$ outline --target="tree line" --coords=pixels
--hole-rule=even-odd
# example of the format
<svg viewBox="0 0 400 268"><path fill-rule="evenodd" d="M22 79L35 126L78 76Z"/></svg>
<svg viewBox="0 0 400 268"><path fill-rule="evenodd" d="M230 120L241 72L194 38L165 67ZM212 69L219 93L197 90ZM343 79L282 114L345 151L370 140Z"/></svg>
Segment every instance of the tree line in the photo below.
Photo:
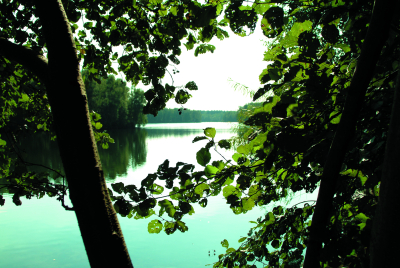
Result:
<svg viewBox="0 0 400 268"><path fill-rule="evenodd" d="M89 72L88 70L83 70L82 75L84 80L86 93L88 101L89 109L93 112L100 114L101 118L100 122L105 129L134 128L144 126L147 122L147 116L143 112L143 108L146 103L143 90L134 87L128 88L126 82L121 79L117 78L113 75L109 75L105 78L101 78L98 82L87 79Z"/></svg>

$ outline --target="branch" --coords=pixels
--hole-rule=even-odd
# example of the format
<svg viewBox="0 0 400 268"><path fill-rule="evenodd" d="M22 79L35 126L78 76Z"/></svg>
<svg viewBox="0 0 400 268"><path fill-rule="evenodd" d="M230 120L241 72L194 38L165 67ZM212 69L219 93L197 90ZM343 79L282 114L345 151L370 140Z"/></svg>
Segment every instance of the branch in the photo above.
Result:
<svg viewBox="0 0 400 268"><path fill-rule="evenodd" d="M40 54L24 46L15 44L4 38L0 38L0 55L6 58L11 61L15 61L22 65L28 69L33 73L46 85L48 78L48 63L47 58Z"/></svg>
<svg viewBox="0 0 400 268"><path fill-rule="evenodd" d="M356 69L349 88L342 116L329 151L327 159L325 163L316 205L310 230L310 238L307 246L304 264L304 268L320 268L320 256L322 249L322 243L327 237L327 232L326 227L332 207L333 198L339 175L340 169L347 153L350 143L355 135L355 130L361 108L363 107L365 96L370 82L373 77L375 68L380 57L382 48L385 44L389 34L390 24L396 7L397 1L393 0L376 0L374 6L372 15L367 33L364 40L360 56L358 60Z"/></svg>

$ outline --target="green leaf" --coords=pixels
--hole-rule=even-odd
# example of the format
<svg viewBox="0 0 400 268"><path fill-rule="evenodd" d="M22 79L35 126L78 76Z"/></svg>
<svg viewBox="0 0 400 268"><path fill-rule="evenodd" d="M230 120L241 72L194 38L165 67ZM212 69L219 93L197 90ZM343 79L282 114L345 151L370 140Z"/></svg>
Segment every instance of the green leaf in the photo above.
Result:
<svg viewBox="0 0 400 268"><path fill-rule="evenodd" d="M205 148L201 148L196 154L196 156L197 162L201 165L205 167L210 161L211 160L211 156L210 152L206 149Z"/></svg>
<svg viewBox="0 0 400 268"><path fill-rule="evenodd" d="M207 137L214 138L216 134L216 132L215 128L209 128L211 127L204 129L204 133Z"/></svg>
<svg viewBox="0 0 400 268"><path fill-rule="evenodd" d="M206 174L207 178L211 178L212 177L219 172L219 169L218 168L211 165L207 165L204 171L205 171L205 176Z"/></svg>
<svg viewBox="0 0 400 268"><path fill-rule="evenodd" d="M196 194L200 195L200 197L203 197L203 193L205 190L210 188L208 184L203 183L201 184L200 184L196 186L194 191L195 191Z"/></svg>
<svg viewBox="0 0 400 268"><path fill-rule="evenodd" d="M364 223L369 219L371 218L367 217L364 213L360 213L356 215L355 218L360 221Z"/></svg>
<svg viewBox="0 0 400 268"><path fill-rule="evenodd" d="M26 94L24 93L20 96L22 97L18 99L18 102L28 102L29 100L29 96Z"/></svg>
<svg viewBox="0 0 400 268"><path fill-rule="evenodd" d="M152 193L156 195L157 195L161 194L164 190L164 187L161 186L157 184L153 184L152 187Z"/></svg>
<svg viewBox="0 0 400 268"><path fill-rule="evenodd" d="M5 146L6 145L6 141L1 139L0 140L0 146Z"/></svg>
<svg viewBox="0 0 400 268"><path fill-rule="evenodd" d="M229 196L230 195L231 195L236 191L237 191L235 187L231 185L227 185L229 186L224 187L223 191L223 195L225 198Z"/></svg>
<svg viewBox="0 0 400 268"><path fill-rule="evenodd" d="M177 13L178 11L176 6L174 6L170 8L170 12L175 16L177 16Z"/></svg>
<svg viewBox="0 0 400 268"><path fill-rule="evenodd" d="M192 143L194 143L198 141L207 139L208 141L208 138L204 136L197 136L193 139Z"/></svg>
<svg viewBox="0 0 400 268"><path fill-rule="evenodd" d="M170 201L166 199L159 201L158 203L160 207L164 208L167 213L169 217L173 218L175 214L176 210L174 206L171 201Z"/></svg>
<svg viewBox="0 0 400 268"><path fill-rule="evenodd" d="M161 221L157 220L153 220L148 223L148 232L151 233L159 233L161 232L163 228L163 223L162 225Z"/></svg>
<svg viewBox="0 0 400 268"><path fill-rule="evenodd" d="M243 237L239 239L238 242L240 243L247 239L247 237Z"/></svg>
<svg viewBox="0 0 400 268"><path fill-rule="evenodd" d="M101 129L102 128L102 124L100 122L96 122L95 127L97 129Z"/></svg>
<svg viewBox="0 0 400 268"><path fill-rule="evenodd" d="M221 245L226 248L228 249L229 245L228 241L225 239L222 241L221 240Z"/></svg>
<svg viewBox="0 0 400 268"><path fill-rule="evenodd" d="M255 203L253 199L251 198L245 198L242 200L242 204L244 205L242 205L245 210L251 210L255 205Z"/></svg>
<svg viewBox="0 0 400 268"><path fill-rule="evenodd" d="M268 215L268 219L265 223L265 226L267 226L274 223L275 221L275 217L273 213L271 212L270 212L266 215Z"/></svg>
<svg viewBox="0 0 400 268"><path fill-rule="evenodd" d="M232 157L232 159L236 162L238 162L238 160L241 156L242 158L242 155L238 153L235 153Z"/></svg>
<svg viewBox="0 0 400 268"><path fill-rule="evenodd" d="M247 155L251 152L250 145L248 144L244 145L240 145L237 149L237 152L241 154Z"/></svg>
<svg viewBox="0 0 400 268"><path fill-rule="evenodd" d="M178 220L177 223L177 227L179 231L183 232L188 231L188 228L184 222Z"/></svg>
<svg viewBox="0 0 400 268"><path fill-rule="evenodd" d="M226 253L234 252L237 251L233 248L228 248L226 251Z"/></svg>

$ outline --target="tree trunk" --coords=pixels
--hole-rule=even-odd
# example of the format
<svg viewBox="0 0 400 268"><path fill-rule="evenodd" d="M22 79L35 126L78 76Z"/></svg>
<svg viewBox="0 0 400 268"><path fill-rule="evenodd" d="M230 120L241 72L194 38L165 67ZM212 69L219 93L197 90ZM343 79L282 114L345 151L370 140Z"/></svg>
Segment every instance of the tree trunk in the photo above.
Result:
<svg viewBox="0 0 400 268"><path fill-rule="evenodd" d="M371 80L382 49L387 39L391 22L397 2L396 0L380 0L375 2L373 12L369 26L351 83L346 100L344 110L333 141L330 148L324 168L315 209L310 230L310 234L305 257L304 268L314 268L321 267L320 262L320 256L323 242L326 235L326 226L328 222L339 173L349 144L355 132L355 128L360 110L362 106L366 91Z"/></svg>
<svg viewBox="0 0 400 268"><path fill-rule="evenodd" d="M400 241L400 231L399 227L400 219L400 213L398 196L400 192L400 181L398 177L399 171L398 165L400 158L400 72L399 70L397 78L391 117L385 151L385 156L383 165L379 197L379 201L374 218L372 229L370 248L370 268L398 267L399 263L398 258L399 247L397 243Z"/></svg>
<svg viewBox="0 0 400 268"><path fill-rule="evenodd" d="M62 160L68 183L71 199L76 215L85 247L91 267L133 267L128 252L117 217L112 205L102 170L90 122L87 100L82 79L74 41L64 9L60 0L35 0L36 15L40 20L45 37L48 51L48 72L46 88L54 120L55 130Z"/></svg>

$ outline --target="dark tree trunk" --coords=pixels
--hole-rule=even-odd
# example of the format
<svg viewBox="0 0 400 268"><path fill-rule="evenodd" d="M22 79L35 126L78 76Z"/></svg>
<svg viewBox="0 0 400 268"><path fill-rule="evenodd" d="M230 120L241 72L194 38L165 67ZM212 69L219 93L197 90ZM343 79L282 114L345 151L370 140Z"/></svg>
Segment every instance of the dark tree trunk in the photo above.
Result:
<svg viewBox="0 0 400 268"><path fill-rule="evenodd" d="M40 19L45 37L48 51L48 62L46 88L54 119L55 130L62 160L67 179L70 192L70 196L77 218L83 240L91 267L133 267L128 252L117 217L112 205L102 170L90 122L87 101L81 76L75 45L67 17L60 0L38 0L34 2L36 7L36 16Z"/></svg>
<svg viewBox="0 0 400 268"><path fill-rule="evenodd" d="M362 106L366 91L371 80L382 49L387 39L391 22L397 2L396 0L380 0L375 2L372 16L369 27L363 45L356 69L352 79L342 116L329 152L324 168L322 177L316 206L312 220L309 239L305 257L304 268L314 268L321 267L320 262L320 255L323 241L326 236L326 227L331 209L334 195L339 173L349 144L355 132L355 128L360 110Z"/></svg>
<svg viewBox="0 0 400 268"><path fill-rule="evenodd" d="M400 219L399 199L400 187L399 171L400 149L400 72L399 70L397 78L388 136L386 144L384 161L382 169L382 173L379 197L379 201L373 223L370 247L370 268L399 267L399 262L398 257L399 251L400 231L399 227Z"/></svg>

